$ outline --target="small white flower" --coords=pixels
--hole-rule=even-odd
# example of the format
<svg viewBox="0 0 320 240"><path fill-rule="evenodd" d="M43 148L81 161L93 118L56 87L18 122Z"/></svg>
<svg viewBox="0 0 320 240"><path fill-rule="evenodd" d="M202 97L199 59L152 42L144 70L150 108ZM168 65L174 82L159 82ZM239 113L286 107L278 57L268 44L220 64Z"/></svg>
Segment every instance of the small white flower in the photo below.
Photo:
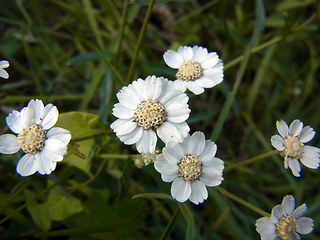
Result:
<svg viewBox="0 0 320 240"><path fill-rule="evenodd" d="M5 60L1 60L3 61L0 61L0 77L7 79L9 78L9 74L3 69L9 67L9 62Z"/></svg>
<svg viewBox="0 0 320 240"><path fill-rule="evenodd" d="M281 156L284 157L284 167L287 169L289 166L294 176L299 177L301 168L298 160L308 168L316 169L319 167L320 159L320 149L316 147L303 145L313 139L315 132L310 126L303 127L303 123L299 120L295 119L290 125L290 127L282 120L277 121L276 124L278 131L281 134L272 136L271 141L273 147L280 151Z"/></svg>
<svg viewBox="0 0 320 240"><path fill-rule="evenodd" d="M166 64L170 67L174 69L179 69L176 75L177 79L175 83L179 89L180 89L184 92L187 88L192 92L197 95L203 93L205 88L211 88L223 81L223 64L216 52L210 52L209 54L207 49L200 46L188 47L190 46L180 46L177 52L170 49L164 53L163 57Z"/></svg>
<svg viewBox="0 0 320 240"><path fill-rule="evenodd" d="M174 88L173 83L162 77L149 76L144 80L139 78L137 81L133 81L128 87L124 87L116 94L119 102L114 105L113 111L113 115L120 119L113 122L110 126L114 131L121 141L127 145L136 144L137 151L140 153L154 153L157 140L155 130L162 141L166 143L169 141L176 141L181 142L183 138L187 136L190 129L186 122L189 116L190 110L187 103L189 98L186 94Z"/></svg>
<svg viewBox="0 0 320 240"><path fill-rule="evenodd" d="M223 180L222 176L224 167L224 163L221 159L214 157L218 148L215 143L205 139L203 132L196 132L191 136L186 137L182 143L173 142L169 142L163 150L162 154L158 155L154 164L155 168L161 175L163 181L168 182L173 182L171 188L171 196L180 202L184 202L189 199L192 202L196 204L202 203L208 196L206 185L211 187L220 185Z"/></svg>
<svg viewBox="0 0 320 240"><path fill-rule="evenodd" d="M15 110L6 117L6 121L9 128L18 135L6 134L0 136L0 153L5 154L12 154L18 152L20 148L26 153L18 162L16 170L21 176L28 176L33 174L37 171L41 174L50 174L56 167L56 163L63 160L63 155L67 154L67 145L71 139L71 135L69 131L62 128L56 127L52 128L55 124L58 118L58 111L56 107L51 104L44 106L42 100L32 100L29 101L27 108L26 106L19 112Z"/></svg>
<svg viewBox="0 0 320 240"><path fill-rule="evenodd" d="M262 217L256 221L256 228L257 232L261 235L261 240L299 240L301 237L296 233L304 234L308 234L312 232L313 228L313 219L306 217L301 217L306 213L307 209L306 204L303 204L296 209L295 208L295 201L293 196L289 195L284 197L281 205L278 205L273 208L271 213L271 217Z"/></svg>

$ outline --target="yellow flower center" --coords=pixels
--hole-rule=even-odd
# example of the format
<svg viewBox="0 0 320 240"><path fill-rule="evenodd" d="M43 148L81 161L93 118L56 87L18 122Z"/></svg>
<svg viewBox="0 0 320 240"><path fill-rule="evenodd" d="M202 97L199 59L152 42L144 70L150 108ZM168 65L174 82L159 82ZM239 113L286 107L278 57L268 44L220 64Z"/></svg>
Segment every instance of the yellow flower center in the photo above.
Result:
<svg viewBox="0 0 320 240"><path fill-rule="evenodd" d="M177 74L176 75L177 79L180 79L186 81L192 80L196 80L202 77L203 75L203 69L199 63L193 60L190 60L183 63L178 70Z"/></svg>
<svg viewBox="0 0 320 240"><path fill-rule="evenodd" d="M197 156L189 154L188 154L182 158L177 165L178 165L179 169L179 171L178 176L183 178L186 181L192 182L196 180L201 176L202 172L202 165L200 160Z"/></svg>
<svg viewBox="0 0 320 240"><path fill-rule="evenodd" d="M276 234L283 240L288 240L291 232L296 232L297 230L297 226L295 217L290 215L286 215L279 219L278 223L276 225Z"/></svg>
<svg viewBox="0 0 320 240"><path fill-rule="evenodd" d="M138 126L144 128L142 129L148 130L153 128L157 128L162 125L166 118L166 113L165 109L162 105L158 100L148 100L140 103L137 107L135 112L134 113L134 118Z"/></svg>
<svg viewBox="0 0 320 240"><path fill-rule="evenodd" d="M18 140L19 144L25 153L32 153L34 154L42 150L44 146L44 143L46 139L46 131L41 129L43 128L39 125L39 124L35 124L23 129L22 130L18 136Z"/></svg>
<svg viewBox="0 0 320 240"><path fill-rule="evenodd" d="M299 141L297 136L287 136L284 140L284 145L285 149L283 151L283 156L290 155L288 156L294 159L296 158L300 158L303 152L304 148L304 144Z"/></svg>

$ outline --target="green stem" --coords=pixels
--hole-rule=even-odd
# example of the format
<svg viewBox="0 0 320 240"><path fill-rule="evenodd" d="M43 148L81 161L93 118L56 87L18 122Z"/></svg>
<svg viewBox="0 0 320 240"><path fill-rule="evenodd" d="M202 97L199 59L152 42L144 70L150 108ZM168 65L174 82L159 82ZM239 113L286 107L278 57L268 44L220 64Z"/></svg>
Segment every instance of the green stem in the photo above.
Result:
<svg viewBox="0 0 320 240"><path fill-rule="evenodd" d="M131 156L135 156L134 155L124 154L101 154L97 157L101 158L105 158L109 159L107 158L111 159L109 158L120 159L127 159Z"/></svg>
<svg viewBox="0 0 320 240"><path fill-rule="evenodd" d="M279 153L279 151L278 150L274 150L266 153L264 153L255 157L251 158L248 159L238 163L234 164L231 165L226 167L224 171L225 172L235 168L237 168L241 166L247 165L257 161L260 160L270 157Z"/></svg>
<svg viewBox="0 0 320 240"><path fill-rule="evenodd" d="M135 47L133 56L129 69L127 76L126 81L128 84L130 82L133 74L133 70L135 66L138 55L143 39L151 14L153 6L155 2L155 0L150 0L150 1L145 18L144 19L142 27L140 31L138 39Z"/></svg>
<svg viewBox="0 0 320 240"><path fill-rule="evenodd" d="M102 136L104 136L108 133L106 132L101 132L103 133L99 133L87 136L77 138L73 138L72 137L71 142L78 142L83 141L94 138Z"/></svg>
<svg viewBox="0 0 320 240"><path fill-rule="evenodd" d="M216 188L220 193L229 198L251 209L265 217L270 217L270 214L264 211L250 203L244 200L229 192L221 187L216 187Z"/></svg>
<svg viewBox="0 0 320 240"><path fill-rule="evenodd" d="M170 220L165 229L161 235L159 239L161 240L168 239L168 238L170 235L170 234L178 219L180 214L180 207L178 206L175 211Z"/></svg>
<svg viewBox="0 0 320 240"><path fill-rule="evenodd" d="M122 43L123 41L125 28L127 20L128 15L128 11L129 7L128 0L125 0L124 4L124 8L123 13L122 22L121 26L119 39L116 54L116 58L115 65L116 67L119 66L121 50L122 50Z"/></svg>

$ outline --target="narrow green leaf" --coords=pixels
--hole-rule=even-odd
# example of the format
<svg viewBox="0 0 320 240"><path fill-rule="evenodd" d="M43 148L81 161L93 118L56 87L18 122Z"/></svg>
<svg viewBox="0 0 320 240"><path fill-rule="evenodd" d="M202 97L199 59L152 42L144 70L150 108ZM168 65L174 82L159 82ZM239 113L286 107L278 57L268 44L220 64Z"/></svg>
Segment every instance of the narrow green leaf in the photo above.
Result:
<svg viewBox="0 0 320 240"><path fill-rule="evenodd" d="M133 196L132 199L139 198L145 198L150 199L155 198L168 199L176 201L170 196L170 195L162 193L141 193L143 194L138 194Z"/></svg>
<svg viewBox="0 0 320 240"><path fill-rule="evenodd" d="M194 219L192 215L192 214L189 209L185 203L179 203L179 205L181 209L182 214L183 214L185 219L187 223L186 240L191 240L195 238L195 224Z"/></svg>
<svg viewBox="0 0 320 240"><path fill-rule="evenodd" d="M165 229L161 235L159 239L161 240L166 239L170 236L170 234L176 223L180 215L180 209L178 206L175 211L170 220Z"/></svg>

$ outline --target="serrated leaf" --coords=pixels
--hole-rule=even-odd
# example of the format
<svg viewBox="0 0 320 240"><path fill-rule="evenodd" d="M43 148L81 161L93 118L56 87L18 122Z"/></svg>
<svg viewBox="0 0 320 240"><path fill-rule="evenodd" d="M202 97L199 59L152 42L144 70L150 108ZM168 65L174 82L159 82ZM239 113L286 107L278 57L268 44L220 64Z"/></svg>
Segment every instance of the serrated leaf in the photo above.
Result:
<svg viewBox="0 0 320 240"><path fill-rule="evenodd" d="M72 65L88 61L93 61L100 60L101 58L101 53L104 57L108 58L112 57L112 53L108 51L104 51L100 53L96 52L91 52L84 54L73 57L69 59L66 63L66 65Z"/></svg>
<svg viewBox="0 0 320 240"><path fill-rule="evenodd" d="M80 201L77 199L73 197L67 197L59 192L57 188L53 188L50 192L46 203L46 207L50 217L50 219L57 221L63 220L64 219L74 214L82 211L82 207Z"/></svg>
<svg viewBox="0 0 320 240"><path fill-rule="evenodd" d="M45 204L39 204L35 201L34 201L27 203L27 209L31 216L33 220L40 229L44 231L48 231L51 227L51 220L49 216L49 213ZM35 194L29 190L27 188L24 192L25 196L27 202L34 198L35 196Z"/></svg>

